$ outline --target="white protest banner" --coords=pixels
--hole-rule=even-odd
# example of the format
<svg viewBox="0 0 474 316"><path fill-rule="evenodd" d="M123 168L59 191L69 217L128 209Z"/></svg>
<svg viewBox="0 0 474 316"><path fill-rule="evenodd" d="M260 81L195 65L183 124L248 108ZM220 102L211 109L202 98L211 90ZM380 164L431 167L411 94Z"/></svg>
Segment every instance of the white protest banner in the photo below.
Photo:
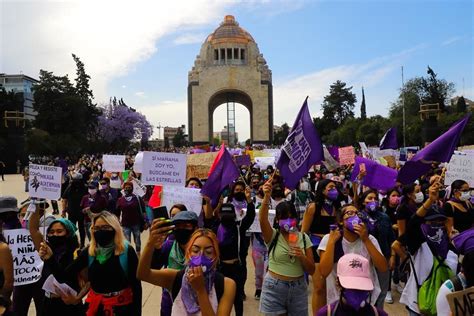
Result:
<svg viewBox="0 0 474 316"><path fill-rule="evenodd" d="M261 229L259 219L259 209L256 209L256 215L254 220L252 224L248 230L246 231L250 232L259 233L261 232ZM273 226L274 218L275 218L276 212L275 210L269 210L268 217L268 219L271 225ZM244 209L245 214L246 213L246 209Z"/></svg>
<svg viewBox="0 0 474 316"><path fill-rule="evenodd" d="M10 249L13 257L14 286L24 285L33 283L40 280L43 266L43 262L40 258L38 253L35 248L29 232L27 229L15 229L13 230L4 230L3 234Z"/></svg>
<svg viewBox="0 0 474 316"><path fill-rule="evenodd" d="M453 155L447 166L444 185L450 185L456 180L463 180L468 182L470 188L474 187L474 156L468 155Z"/></svg>
<svg viewBox="0 0 474 316"><path fill-rule="evenodd" d="M265 169L269 166L275 167L275 157L256 157L254 158L256 163L260 168L261 169Z"/></svg>
<svg viewBox="0 0 474 316"><path fill-rule="evenodd" d="M146 193L146 186L142 184L139 180L135 179L132 180L133 186L133 194L138 195L136 196L143 197Z"/></svg>
<svg viewBox="0 0 474 316"><path fill-rule="evenodd" d="M202 197L200 193L200 189L182 187L172 186L163 186L163 188L161 204L167 207L168 213L174 204L183 204L186 206L187 210L195 212L199 216L201 212L202 206Z"/></svg>
<svg viewBox="0 0 474 316"><path fill-rule="evenodd" d="M339 155L339 163L342 165L349 165L354 163L355 161L355 155L354 148L351 146L347 146L345 147L341 147L338 149Z"/></svg>
<svg viewBox="0 0 474 316"><path fill-rule="evenodd" d="M50 199L51 200L56 200L60 199L61 194L62 172L60 167L42 165L30 164L29 167L29 197Z"/></svg>
<svg viewBox="0 0 474 316"><path fill-rule="evenodd" d="M144 185L156 185L185 186L186 176L186 154L181 154L157 152L143 152L143 167L141 180Z"/></svg>
<svg viewBox="0 0 474 316"><path fill-rule="evenodd" d="M143 165L143 152L138 152L136 156L135 157L134 161L133 170L137 173L142 173Z"/></svg>
<svg viewBox="0 0 474 316"><path fill-rule="evenodd" d="M464 290L451 293L446 296L449 304L452 316L470 316L474 315L474 286Z"/></svg>
<svg viewBox="0 0 474 316"><path fill-rule="evenodd" d="M281 149L264 149L263 151L269 154L275 158L275 162L279 162L278 161L281 155Z"/></svg>
<svg viewBox="0 0 474 316"><path fill-rule="evenodd" d="M111 172L121 172L125 170L125 155L103 155L103 167L106 171Z"/></svg>

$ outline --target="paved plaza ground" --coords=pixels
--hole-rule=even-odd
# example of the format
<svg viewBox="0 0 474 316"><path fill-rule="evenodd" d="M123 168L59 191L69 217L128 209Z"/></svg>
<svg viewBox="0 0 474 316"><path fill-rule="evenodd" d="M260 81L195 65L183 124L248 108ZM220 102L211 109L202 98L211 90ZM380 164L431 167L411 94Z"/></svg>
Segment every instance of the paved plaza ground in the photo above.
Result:
<svg viewBox="0 0 474 316"><path fill-rule="evenodd" d="M143 315L146 316L159 315L161 296L161 289L148 283L143 282ZM246 301L244 303L244 315L261 315L258 311L258 302L253 296L255 291L254 274L254 268L250 254L247 258L248 275L248 279L245 286L245 290L247 297ZM19 175L5 175L5 181L0 181L0 195L12 195L16 197L18 201L22 201L28 197L24 190L24 185L23 178ZM394 289L393 293L395 302L394 304L385 304L385 308L389 315L397 316L408 315L403 305L398 303L399 295ZM147 240L148 236L147 232L142 233L142 243ZM35 310L32 304L29 315L36 315ZM310 302L311 304L311 291L308 295L309 310L311 311ZM312 288L311 282L308 288Z"/></svg>

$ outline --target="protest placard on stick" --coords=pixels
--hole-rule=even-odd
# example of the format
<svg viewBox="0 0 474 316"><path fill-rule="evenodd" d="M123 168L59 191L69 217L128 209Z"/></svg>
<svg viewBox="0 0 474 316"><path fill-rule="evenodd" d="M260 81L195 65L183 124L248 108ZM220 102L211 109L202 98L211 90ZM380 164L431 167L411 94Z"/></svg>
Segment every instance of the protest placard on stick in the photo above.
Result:
<svg viewBox="0 0 474 316"><path fill-rule="evenodd" d="M159 185L159 184L175 186L182 186L184 187L186 179L186 155L184 154L156 152L143 152L143 171L141 180L144 185Z"/></svg>
<svg viewBox="0 0 474 316"><path fill-rule="evenodd" d="M29 196L36 198L43 198L52 200L56 200L60 199L61 194L62 172L60 167L48 166L44 165L30 164L29 167Z"/></svg>
<svg viewBox="0 0 474 316"><path fill-rule="evenodd" d="M103 167L106 171L111 172L121 172L125 170L125 155L103 155Z"/></svg>
<svg viewBox="0 0 474 316"><path fill-rule="evenodd" d="M176 204L184 204L187 210L195 212L199 216L201 212L202 206L202 197L200 193L200 189L180 187L174 186L164 186L163 188L162 199L161 204L167 207L168 212L170 211L172 206Z"/></svg>

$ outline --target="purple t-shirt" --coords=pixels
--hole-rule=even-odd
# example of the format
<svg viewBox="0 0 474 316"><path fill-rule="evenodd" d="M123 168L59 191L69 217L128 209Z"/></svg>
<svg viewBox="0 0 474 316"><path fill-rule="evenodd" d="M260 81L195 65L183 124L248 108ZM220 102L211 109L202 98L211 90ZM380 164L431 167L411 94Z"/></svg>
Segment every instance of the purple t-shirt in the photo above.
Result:
<svg viewBox="0 0 474 316"><path fill-rule="evenodd" d="M338 316L344 316L349 315L340 308L338 309L336 313L334 313L334 308L335 310L337 302L335 302L331 304L331 311L332 311L331 315ZM369 306L366 306L360 310L359 311L359 315L375 315L374 310L373 312L373 307ZM317 314L317 316L327 316L328 314L328 305L326 305L320 309ZM382 309L376 308L379 316L388 316L388 314ZM354 314L349 314L352 315Z"/></svg>

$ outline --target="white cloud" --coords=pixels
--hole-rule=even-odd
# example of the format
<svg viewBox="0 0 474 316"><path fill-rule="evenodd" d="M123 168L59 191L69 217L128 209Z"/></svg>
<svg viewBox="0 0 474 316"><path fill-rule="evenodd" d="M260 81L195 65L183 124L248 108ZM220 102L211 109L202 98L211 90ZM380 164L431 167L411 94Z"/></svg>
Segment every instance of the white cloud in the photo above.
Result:
<svg viewBox="0 0 474 316"><path fill-rule="evenodd" d="M85 64L87 73L91 75L91 83L96 99L100 101L108 98L106 87L110 79L125 74L138 64L156 53L156 42L165 35L180 29L188 29L220 21L234 2L206 0L194 1L149 1L145 0L129 1L95 0L45 1L3 1L0 19L1 41L0 69L7 73L17 73L21 71L33 77L38 77L39 69L44 69L59 74L69 73L70 78L75 78L75 67L71 53L78 55Z"/></svg>
<svg viewBox="0 0 474 316"><path fill-rule="evenodd" d="M123 88L121 89L124 89L128 87L125 85L120 86Z"/></svg>
<svg viewBox="0 0 474 316"><path fill-rule="evenodd" d="M463 38L463 36L456 36L452 37L446 40L441 43L442 46L447 46L455 43L462 40Z"/></svg>
<svg viewBox="0 0 474 316"><path fill-rule="evenodd" d="M135 95L141 98L145 98L146 97L145 92L141 91L137 91L139 92L135 92Z"/></svg>
<svg viewBox="0 0 474 316"><path fill-rule="evenodd" d="M184 34L177 37L173 42L176 45L185 45L189 44L202 43L206 37L206 35L202 33L198 33L194 34L188 33L189 34Z"/></svg>

